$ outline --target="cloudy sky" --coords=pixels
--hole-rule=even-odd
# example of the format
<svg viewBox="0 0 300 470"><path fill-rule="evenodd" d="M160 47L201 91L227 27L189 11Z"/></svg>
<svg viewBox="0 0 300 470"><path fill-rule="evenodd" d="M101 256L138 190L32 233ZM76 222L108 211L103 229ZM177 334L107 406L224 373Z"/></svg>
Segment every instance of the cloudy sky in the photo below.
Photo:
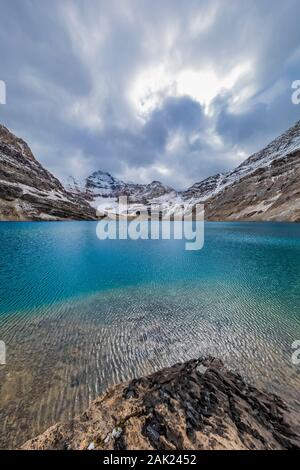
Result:
<svg viewBox="0 0 300 470"><path fill-rule="evenodd" d="M128 181L147 182L158 179L179 189L183 188L212 174L232 168L300 118L300 106L291 104L291 83L300 78L300 0L105 0L51 0L0 0L0 79L7 83L7 105L0 105L0 121L28 142L38 159L57 176L64 177L71 174L81 178L100 168Z"/></svg>

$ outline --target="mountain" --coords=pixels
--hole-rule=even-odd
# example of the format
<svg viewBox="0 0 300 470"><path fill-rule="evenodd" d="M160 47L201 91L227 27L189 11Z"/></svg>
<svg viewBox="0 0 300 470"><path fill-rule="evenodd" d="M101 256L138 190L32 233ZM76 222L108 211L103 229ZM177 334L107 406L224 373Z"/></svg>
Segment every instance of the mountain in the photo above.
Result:
<svg viewBox="0 0 300 470"><path fill-rule="evenodd" d="M95 211L86 201L81 199L80 201L67 191L65 189L59 181L36 160L27 144L21 139L12 134L6 127L0 125L0 220L54 220L77 219L95 219Z"/></svg>
<svg viewBox="0 0 300 470"><path fill-rule="evenodd" d="M208 357L177 364L156 372L149 376L137 378L129 382L118 384L96 399L82 415L69 422L56 424L42 434L28 441L21 448L25 450L167 450L171 453L175 450L189 449L200 450L267 450L300 449L299 424L299 417L281 398L246 383L241 375L228 370L219 359Z"/></svg>
<svg viewBox="0 0 300 470"><path fill-rule="evenodd" d="M125 182L104 171L96 171L83 181L78 181L70 176L63 185L36 160L27 144L0 125L0 219L5 220L14 220L91 219L95 218L95 208L99 215L116 211L118 198L126 195L133 216L142 206L148 208L150 204L170 215L180 203L205 203L205 217L209 220L255 220L300 222L300 121L287 131L270 143L267 147L251 156L234 170L226 173L221 173L196 183L185 191L178 192L158 181L153 181L148 184L139 184Z"/></svg>
<svg viewBox="0 0 300 470"><path fill-rule="evenodd" d="M101 171L95 172L83 181L78 181L71 177L69 177L65 184L65 188L73 194L79 194L87 199L96 208L100 202L105 202L105 199L116 199L122 196L128 196L128 202L132 204L149 204L158 198L164 197L168 200L172 198L172 196L176 195L176 191L170 187L165 185L158 181L153 181L148 184L143 184L127 183L114 177L110 173Z"/></svg>
<svg viewBox="0 0 300 470"><path fill-rule="evenodd" d="M104 172L95 172L85 181L85 192L94 207L108 207L108 212L115 209L116 198L122 195L127 195L132 211L137 209L137 204L154 205L160 209L167 205L174 206L183 203L189 203L193 205L200 203L205 203L205 217L209 220L259 220L300 221L300 121L287 131L271 142L268 146L251 156L234 170L224 173L219 173L204 180L196 183L185 191L179 192L159 182L154 181L147 185L125 183ZM114 199L114 204L110 199L108 205L102 202L106 197Z"/></svg>
<svg viewBox="0 0 300 470"><path fill-rule="evenodd" d="M269 221L273 220L299 222L300 216L300 121L287 131L270 143L267 147L251 156L233 171L222 174L218 174L194 185L187 190L181 193L183 199L192 202L204 202L206 218L210 220L264 220Z"/></svg>
<svg viewBox="0 0 300 470"><path fill-rule="evenodd" d="M226 176L223 174L217 174L217 175L209 177L202 181L198 182L194 184L189 188L187 190L180 193L184 201L185 200L195 200L195 202L203 202L212 197L213 195L218 193L220 189L223 189Z"/></svg>
<svg viewBox="0 0 300 470"><path fill-rule="evenodd" d="M109 198L117 197L125 191L127 185L122 181L114 177L110 174L99 170L95 172L86 179L85 184L86 191L90 194L93 199L99 197L111 197Z"/></svg>

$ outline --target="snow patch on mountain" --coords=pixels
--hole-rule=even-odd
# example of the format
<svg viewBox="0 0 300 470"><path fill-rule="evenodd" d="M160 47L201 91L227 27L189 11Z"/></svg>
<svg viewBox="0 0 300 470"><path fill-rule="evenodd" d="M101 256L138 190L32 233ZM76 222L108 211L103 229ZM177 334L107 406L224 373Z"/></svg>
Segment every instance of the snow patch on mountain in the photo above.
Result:
<svg viewBox="0 0 300 470"><path fill-rule="evenodd" d="M126 196L130 204L138 203L149 204L153 200L157 200L158 203L160 197L162 200L170 200L178 194L174 189L167 186L158 181L154 181L148 184L141 184L127 183L112 176L110 173L101 171L96 171L85 180L81 182L70 176L64 183L67 190L73 194L80 195L89 199L92 206L97 208L100 205L110 204L112 201L116 201L121 196Z"/></svg>
<svg viewBox="0 0 300 470"><path fill-rule="evenodd" d="M258 198L248 203L248 209L244 208L240 215L236 214L237 218L244 214L258 213L262 214L274 206L280 203L284 188L284 181L294 181L295 167L293 156L300 148L300 121L260 151L251 156L234 170L224 173L219 173L193 185L185 191L179 192L170 187L165 185L158 181L154 181L148 184L140 184L128 183L114 177L110 173L102 171L95 172L82 182L70 179L67 187L68 191L77 196L86 199L95 208L106 213L117 210L117 204L119 196L126 196L129 204L129 212L133 213L151 205L153 209L165 212L174 210L181 205L205 203L207 207L211 206L211 202L218 198L220 205L227 188L234 188L238 185L242 185L243 193L240 197L247 198L247 182L251 177L252 191L263 186L268 188L262 200ZM258 171L264 174L264 183L262 183L256 173ZM235 218L233 204L231 217Z"/></svg>
<svg viewBox="0 0 300 470"><path fill-rule="evenodd" d="M234 184L243 178L252 174L259 168L264 168L271 165L274 161L283 157L291 154L300 149L300 120L294 126L273 141L263 149L249 157L248 159L232 171L215 175L195 184L181 194L184 200L188 200L195 202L204 202L222 192L225 188Z"/></svg>

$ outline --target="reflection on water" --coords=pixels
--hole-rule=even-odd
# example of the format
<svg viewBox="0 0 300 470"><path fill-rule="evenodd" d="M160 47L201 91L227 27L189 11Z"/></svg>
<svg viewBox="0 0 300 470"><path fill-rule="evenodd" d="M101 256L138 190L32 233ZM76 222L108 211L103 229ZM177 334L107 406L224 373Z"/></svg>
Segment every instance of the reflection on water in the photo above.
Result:
<svg viewBox="0 0 300 470"><path fill-rule="evenodd" d="M283 396L290 402L295 410L299 412L300 368L291 364L292 344L295 339L300 339L299 227L259 224L213 224L207 229L205 249L197 254L178 249L178 245L149 246L137 244L134 251L131 244L124 253L124 244L108 247L109 259L101 245L100 254L93 240L94 232L88 228L83 238L81 226L71 224L71 235L65 227L64 255L48 248L55 245L56 237L63 238L62 223L58 227L59 234L51 227L52 233L45 233L43 228L25 224L16 235L17 240L26 239L13 262L8 249L6 259L2 256L0 267L1 288L5 295L2 299L0 322L0 338L7 344L7 365L0 368L0 447L15 447L59 420L70 419L85 409L90 401L110 385L189 358L210 354L220 357L231 367L241 372L251 381ZM35 250L31 257L36 260L29 270L28 257L42 236L43 242L37 258ZM5 241L11 246L15 241L11 227ZM81 264L77 264L75 240L80 254ZM13 278L20 273L22 283L17 280L12 286ZM65 264L60 275L59 265L65 258ZM74 295L70 295L70 284L74 287ZM103 263L111 263L104 271ZM89 285L93 287L92 292L86 292ZM13 303L18 305L19 309L12 309ZM92 254L97 262L91 263ZM55 275L61 282L56 284ZM18 297L13 300L13 291Z"/></svg>

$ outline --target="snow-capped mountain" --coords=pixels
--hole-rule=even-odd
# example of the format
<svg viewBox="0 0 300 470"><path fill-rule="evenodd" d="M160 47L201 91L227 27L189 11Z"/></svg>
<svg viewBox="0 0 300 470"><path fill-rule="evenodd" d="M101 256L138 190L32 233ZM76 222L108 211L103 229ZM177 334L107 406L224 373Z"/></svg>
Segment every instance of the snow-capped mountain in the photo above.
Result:
<svg viewBox="0 0 300 470"><path fill-rule="evenodd" d="M36 160L27 144L0 125L0 216L1 220L18 219L65 219L69 218L86 219L95 218L95 208L99 215L116 211L118 197L127 196L131 215L144 208L149 209L150 204L157 210L174 214L172 207L187 204L205 203L205 217L210 220L269 220L300 221L300 121L287 131L270 143L267 147L251 156L234 170L212 176L195 184L185 191L179 192L157 181L146 184L127 183L103 171L96 171L82 182L70 177L62 184Z"/></svg>
<svg viewBox="0 0 300 470"><path fill-rule="evenodd" d="M175 190L168 186L164 185L158 181L152 181L151 183L143 185L135 185L131 183L128 188L130 192L129 196L129 200L133 202L139 202L148 203L154 200L159 198L164 197L170 198L176 194Z"/></svg>
<svg viewBox="0 0 300 470"><path fill-rule="evenodd" d="M62 184L67 191L75 195L81 195L86 193L85 182L86 181L78 180L72 176L70 176L65 179L62 179Z"/></svg>
<svg viewBox="0 0 300 470"><path fill-rule="evenodd" d="M195 183L189 188L187 190L180 193L181 197L185 200L195 200L195 202L199 201L200 202L204 202L218 192L220 188L223 189L226 178L225 174L217 174L217 175L209 177L202 181Z"/></svg>
<svg viewBox="0 0 300 470"><path fill-rule="evenodd" d="M139 210L141 205L149 206L150 204L160 211L173 212L167 206L177 206L181 204L188 204L205 203L205 214L207 219L216 220L300 220L300 198L299 193L300 169L300 120L294 126L270 143L267 147L251 156L235 169L226 173L219 173L195 184L185 191L179 192L157 181L144 185L124 182L115 178L108 173L100 171L94 173L83 183L73 183L72 193L79 193L88 200L96 208L105 213L116 210L116 204L118 196L127 195L131 211Z"/></svg>
<svg viewBox="0 0 300 470"><path fill-rule="evenodd" d="M251 156L234 170L223 174L218 174L194 185L182 194L183 199L193 202L205 202L206 208L206 218L213 220L277 220L300 221L300 121L287 131L270 143L267 147Z"/></svg>
<svg viewBox="0 0 300 470"><path fill-rule="evenodd" d="M79 195L86 198L95 207L106 202L119 198L121 196L127 196L129 203L148 204L159 198L164 197L168 200L176 195L176 191L158 181L154 181L148 184L143 184L127 183L114 177L110 173L101 171L95 172L82 182L78 181L71 177L65 182L66 189L75 195Z"/></svg>
<svg viewBox="0 0 300 470"><path fill-rule="evenodd" d="M226 173L215 175L195 184L187 190L181 193L184 200L188 199L195 202L206 202L209 209L209 214L211 214L217 201L221 202L226 191L226 198L231 193L236 191L240 193L241 189L239 185L242 181L245 185L242 196L249 199L249 191L247 188L247 178L254 180L255 186L259 193L262 189L262 174L265 174L265 180L269 182L268 193L264 195L264 201L261 200L261 196L257 195L257 202L265 202L262 207L259 207L260 214L265 213L267 208L270 209L271 203L270 195L279 199L279 194L280 188L275 184L275 180L280 179L286 190L287 183L291 178L293 173L297 171L299 160L297 153L300 149L300 121L287 131L273 141L265 148L251 156L234 170ZM247 211L242 214L233 210L230 218L250 217ZM251 205L252 219L259 215L255 213L253 204ZM222 216L221 213L216 217L229 217L227 213ZM271 171L276 167L276 172ZM260 174L261 178L255 178ZM277 187L276 194L273 193ZM281 173L277 174L280 168ZM285 158L289 156L288 160Z"/></svg>
<svg viewBox="0 0 300 470"><path fill-rule="evenodd" d="M92 198L101 197L117 197L126 190L126 183L114 177L110 173L106 172L100 170L95 172L86 179L85 184L85 188L87 193L91 195Z"/></svg>

